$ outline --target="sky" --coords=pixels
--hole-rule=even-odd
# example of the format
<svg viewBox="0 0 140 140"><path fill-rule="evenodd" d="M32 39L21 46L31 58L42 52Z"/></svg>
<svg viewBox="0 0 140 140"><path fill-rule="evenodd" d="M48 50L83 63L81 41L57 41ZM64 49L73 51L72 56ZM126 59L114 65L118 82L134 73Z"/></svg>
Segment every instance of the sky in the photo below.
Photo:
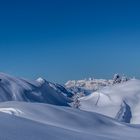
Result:
<svg viewBox="0 0 140 140"><path fill-rule="evenodd" d="M112 78L113 73L119 73L131 76L140 77L140 7L140 1L136 0L58 0L27 0L29 1L23 0L5 0L0 2L0 71L6 73L16 76L31 79L35 79L40 76L52 81L62 83L66 82L67 80L80 79L84 79L89 77L100 78Z"/></svg>

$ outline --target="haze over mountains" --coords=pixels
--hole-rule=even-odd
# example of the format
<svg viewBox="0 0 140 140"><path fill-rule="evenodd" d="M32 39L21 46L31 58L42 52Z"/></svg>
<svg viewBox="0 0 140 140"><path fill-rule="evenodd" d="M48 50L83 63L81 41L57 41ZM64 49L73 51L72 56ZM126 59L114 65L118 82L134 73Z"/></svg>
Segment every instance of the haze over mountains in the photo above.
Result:
<svg viewBox="0 0 140 140"><path fill-rule="evenodd" d="M121 140L125 139L132 140L138 140L140 137L140 112L140 80L132 78L128 78L124 76L117 75L116 74L112 80L97 79L91 78L87 80L69 81L64 85L48 82L46 79L40 78L34 81L24 80L26 79L17 78L0 72L0 127L1 131L0 138L2 140L16 140L14 139L23 140L47 140L45 139L53 140L57 139L62 140L94 140L92 139L101 140Z"/></svg>

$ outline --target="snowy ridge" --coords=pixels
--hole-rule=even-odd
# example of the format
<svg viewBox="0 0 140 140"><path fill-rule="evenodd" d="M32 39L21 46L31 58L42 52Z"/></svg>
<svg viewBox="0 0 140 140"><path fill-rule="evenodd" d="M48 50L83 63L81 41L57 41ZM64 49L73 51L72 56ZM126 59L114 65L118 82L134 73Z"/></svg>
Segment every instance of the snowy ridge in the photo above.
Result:
<svg viewBox="0 0 140 140"><path fill-rule="evenodd" d="M140 118L139 120L140 115L137 110L139 110L140 108L140 80L132 79L127 82L115 85L108 86L97 91L85 97L80 98L80 109L96 112L106 115L113 118L118 118L118 120L125 122L129 122L133 123L140 124Z"/></svg>
<svg viewBox="0 0 140 140"><path fill-rule="evenodd" d="M71 102L71 99L67 97L67 92L64 93L59 87L59 89L55 86L56 85L45 80L40 78L35 81L29 81L22 79L17 78L1 73L0 74L0 102L7 101L18 101L35 102L48 103L57 105L61 105L68 106L68 103ZM67 91L66 88L65 91ZM53 88L52 86L53 84Z"/></svg>
<svg viewBox="0 0 140 140"><path fill-rule="evenodd" d="M65 83L67 84L65 84L66 88L67 88L73 92L77 94L78 93L82 93L86 95L90 94L90 93L98 90L104 87L115 84L123 83L130 80L130 78L129 78L124 75L115 74L113 78L113 79L108 80L104 79L96 79L92 78L81 80L71 80Z"/></svg>
<svg viewBox="0 0 140 140"><path fill-rule="evenodd" d="M92 92L97 90L101 88L109 85L113 83L113 80L98 79L90 78L87 80L88 79L82 80L75 81L77 80L68 81L65 85L68 89L75 93L81 93L81 92L86 95L90 94Z"/></svg>

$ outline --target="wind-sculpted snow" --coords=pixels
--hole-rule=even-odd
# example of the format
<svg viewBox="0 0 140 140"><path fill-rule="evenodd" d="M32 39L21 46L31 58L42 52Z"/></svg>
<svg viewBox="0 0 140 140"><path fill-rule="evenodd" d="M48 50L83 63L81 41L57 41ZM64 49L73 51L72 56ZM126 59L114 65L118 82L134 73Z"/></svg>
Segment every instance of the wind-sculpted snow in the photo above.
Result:
<svg viewBox="0 0 140 140"><path fill-rule="evenodd" d="M97 112L106 115L110 117L116 118L124 122L129 122L137 124L140 124L140 112L139 114L140 108L140 80L137 80L133 79L129 81L127 81L127 82L115 85L111 85L94 92L88 96L84 97L81 98L79 103L80 109L84 109L82 110Z"/></svg>
<svg viewBox="0 0 140 140"><path fill-rule="evenodd" d="M47 140L45 139L54 140L94 140L92 139L99 140L125 140L123 139L132 140L139 140L140 135L139 130L140 132L140 126L133 125L129 125L124 123L121 123L115 120L99 114L91 112L82 111L77 109L73 109L68 107L57 106L46 104L37 103L17 102L5 102L0 104L0 110L2 110L2 113L0 113L0 128L1 130L0 135L0 139L3 140ZM21 113L11 113L7 112L3 113L4 110L15 111L20 110Z"/></svg>
<svg viewBox="0 0 140 140"><path fill-rule="evenodd" d="M71 101L69 97L68 99L67 93L71 94L68 92L64 93L60 88L55 87L55 84L49 82L45 80L43 81L44 80L40 78L36 81L28 81L26 80L13 77L10 76L5 74L0 73L0 102L7 101L18 101L35 102L46 103L53 104L57 105L68 106L68 103ZM66 89L65 91L67 91Z"/></svg>

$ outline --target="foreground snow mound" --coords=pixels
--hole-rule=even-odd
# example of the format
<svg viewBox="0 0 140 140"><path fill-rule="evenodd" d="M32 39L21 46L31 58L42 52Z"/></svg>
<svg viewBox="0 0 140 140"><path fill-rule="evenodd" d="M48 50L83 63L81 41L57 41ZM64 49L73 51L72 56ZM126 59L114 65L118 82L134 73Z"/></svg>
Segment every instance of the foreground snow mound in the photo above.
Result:
<svg viewBox="0 0 140 140"><path fill-rule="evenodd" d="M140 124L140 80L133 79L127 82L115 85L109 86L106 87L93 93L88 96L84 97L81 98L79 102L80 106L79 108L83 110L97 112L117 119L121 121L129 123Z"/></svg>
<svg viewBox="0 0 140 140"><path fill-rule="evenodd" d="M47 140L45 139L54 140L94 140L92 139L101 140L125 140L123 139L132 140L139 140L140 135L139 130L140 132L140 126L130 125L125 124L118 122L115 120L101 115L96 113L83 111L66 107L63 107L46 104L31 103L21 102L5 102L0 104L0 127L1 131L0 140L16 140L14 139L22 140ZM3 113L5 109L6 113ZM15 113L9 113L13 111Z"/></svg>
<svg viewBox="0 0 140 140"><path fill-rule="evenodd" d="M60 88L56 88L59 87L55 84L49 82L41 78L40 78L33 82L22 79L17 78L1 73L0 74L0 102L7 101L18 101L35 102L46 103L58 105L62 105L67 106L68 104L71 100L69 99L67 94L70 94L64 87L63 92ZM65 89L65 93L64 90Z"/></svg>

